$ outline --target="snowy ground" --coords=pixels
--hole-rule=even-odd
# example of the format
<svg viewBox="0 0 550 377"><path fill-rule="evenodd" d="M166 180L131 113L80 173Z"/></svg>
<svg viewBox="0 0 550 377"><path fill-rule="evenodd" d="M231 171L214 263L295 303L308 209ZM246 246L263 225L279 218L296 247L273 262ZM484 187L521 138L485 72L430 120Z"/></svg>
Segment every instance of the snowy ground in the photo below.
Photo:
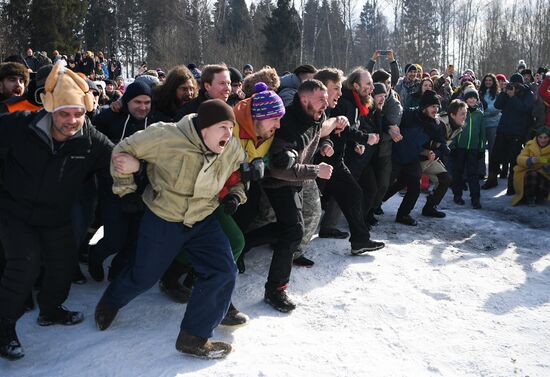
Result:
<svg viewBox="0 0 550 377"><path fill-rule="evenodd" d="M271 252L266 248L253 250L247 257L247 272L239 276L234 298L235 305L252 318L249 325L236 329L218 328L214 337L234 343L234 352L224 361L206 361L183 356L175 350L174 345L185 306L169 302L155 287L122 310L110 329L101 333L94 327L93 310L107 283L90 283L72 288L67 307L85 312L86 319L83 324L70 328L41 328L36 323L37 311L26 314L18 324L18 331L27 355L17 362L0 361L0 376L392 376L531 376L550 376L550 207L510 207L510 198L503 195L504 184L502 180L498 188L482 193L483 210L475 211L467 204L463 208L451 202L449 193L442 207L449 214L445 220L424 219L419 213L424 201L422 195L413 214L420 221L418 228L394 224L395 209L401 198L395 196L384 208L386 212L372 237L387 242L386 248L366 256L350 257L348 241L314 239L307 254L317 262L312 269L294 268L289 291L299 307L290 315L275 312L261 300Z"/></svg>

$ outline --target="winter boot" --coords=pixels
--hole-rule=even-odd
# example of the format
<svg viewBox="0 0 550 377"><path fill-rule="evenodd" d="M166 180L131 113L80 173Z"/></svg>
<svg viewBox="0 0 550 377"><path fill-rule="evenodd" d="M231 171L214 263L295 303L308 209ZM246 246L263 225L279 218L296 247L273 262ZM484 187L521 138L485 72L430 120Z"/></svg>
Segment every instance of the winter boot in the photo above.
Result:
<svg viewBox="0 0 550 377"><path fill-rule="evenodd" d="M221 322L221 325L228 326L238 326L246 324L249 320L249 317L245 314L241 312L237 309L235 307L231 302L228 311L225 316Z"/></svg>
<svg viewBox="0 0 550 377"><path fill-rule="evenodd" d="M103 295L96 307L95 312L95 321L98 328L102 331L108 328L112 323L118 313L118 309L112 308L107 302L107 301Z"/></svg>
<svg viewBox="0 0 550 377"><path fill-rule="evenodd" d="M184 304L188 302L192 293L192 289L189 288L183 285L178 282L169 285L167 281L160 280L159 283L159 287L162 293L166 294L170 298L174 301L178 303Z"/></svg>
<svg viewBox="0 0 550 377"><path fill-rule="evenodd" d="M294 259L293 260L293 265L309 268L313 266L314 265L314 261L310 259L309 259L303 255L302 255Z"/></svg>
<svg viewBox="0 0 550 377"><path fill-rule="evenodd" d="M435 204L432 196L428 196L426 203L422 210L422 215L424 216L438 218L443 218L447 215L443 212L438 210L436 204Z"/></svg>
<svg viewBox="0 0 550 377"><path fill-rule="evenodd" d="M480 203L480 198L478 197L473 197L471 200L471 204L473 209L481 209L482 207Z"/></svg>
<svg viewBox="0 0 550 377"><path fill-rule="evenodd" d="M188 355L206 359L219 359L224 358L233 350L230 344L222 342L212 342L205 338L192 335L181 329L176 342L176 349L181 352Z"/></svg>
<svg viewBox="0 0 550 377"><path fill-rule="evenodd" d="M66 325L74 325L80 323L84 320L84 316L82 312L70 311L63 307L64 306L60 306L47 313L42 312L40 313L37 321L40 326L48 326L57 324Z"/></svg>
<svg viewBox="0 0 550 377"><path fill-rule="evenodd" d="M236 262L237 267L240 274L242 274L246 271L245 260L244 255L245 253L243 251L239 257Z"/></svg>
<svg viewBox="0 0 550 377"><path fill-rule="evenodd" d="M368 241L352 245L351 255L359 255L363 254L367 252L375 251L383 248L386 245L382 242L375 241L371 240L368 240Z"/></svg>
<svg viewBox="0 0 550 377"><path fill-rule="evenodd" d="M284 287L273 289L266 289L264 297L264 301L270 305L275 309L281 312L285 313L290 312L296 308L296 306L290 299L286 293Z"/></svg>
<svg viewBox="0 0 550 377"><path fill-rule="evenodd" d="M459 205L464 205L465 203L465 202L461 196L455 195L453 199L454 203L455 203Z"/></svg>
<svg viewBox="0 0 550 377"><path fill-rule="evenodd" d="M373 210L373 212L375 215L379 215L379 216L384 214L384 212L381 206L379 206Z"/></svg>
<svg viewBox="0 0 550 377"><path fill-rule="evenodd" d="M408 214L407 215L403 215L397 214L396 218L396 222L399 223L410 226L415 226L418 224L417 221Z"/></svg>
<svg viewBox="0 0 550 377"><path fill-rule="evenodd" d="M16 321L0 318L0 357L10 360L16 360L22 358L24 355L24 351L21 345L17 336L16 329Z"/></svg>
<svg viewBox="0 0 550 377"><path fill-rule="evenodd" d="M480 187L485 190L497 187L498 183L497 176L495 173L489 173L489 175L487 179L483 185Z"/></svg>

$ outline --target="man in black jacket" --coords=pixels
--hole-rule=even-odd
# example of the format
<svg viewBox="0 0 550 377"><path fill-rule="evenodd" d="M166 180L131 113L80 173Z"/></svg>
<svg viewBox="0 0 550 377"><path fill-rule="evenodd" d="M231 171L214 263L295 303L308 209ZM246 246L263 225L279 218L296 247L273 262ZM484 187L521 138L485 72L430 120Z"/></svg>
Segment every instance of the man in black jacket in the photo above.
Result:
<svg viewBox="0 0 550 377"><path fill-rule="evenodd" d="M40 312L37 324L44 326L56 324L73 325L83 321L83 313L70 311L61 306L67 297L77 260L77 250L71 222L71 210L83 182L90 173L96 171L108 174L112 145L107 138L94 129L84 113L94 105L86 82L71 71L60 72L63 68L56 64L46 82L45 93L41 95L45 110L34 113L28 112L17 112L0 116L0 163L3 168L0 181L0 239L5 250L6 266L0 285L0 356L10 359L16 359L25 355L15 332L16 322L24 313L24 302L31 291L42 264L45 270L42 287L38 297Z"/></svg>
<svg viewBox="0 0 550 377"><path fill-rule="evenodd" d="M145 185L144 177L139 177L142 184L136 193L121 198L113 194L112 189L113 181L110 175L102 179L98 179L101 216L104 227L104 237L95 245L90 247L88 265L90 274L94 280L101 282L104 278L103 261L110 255L118 253L113 259L109 271L109 280L113 280L123 267L127 265L136 248L137 236L143 208L140 196ZM109 108L104 109L93 119L93 123L97 129L108 137L112 143L116 144L126 137L146 128L151 122L150 117L152 92L150 86L143 82L137 81L128 86L122 98L123 109L119 112L114 112Z"/></svg>
<svg viewBox="0 0 550 377"><path fill-rule="evenodd" d="M324 112L327 107L327 88L319 80L306 80L300 86L292 104L286 109L286 113L281 120L281 128L277 130L269 152L269 161L270 175L264 178L263 185L267 196L276 214L279 233L279 239L275 246L265 290L265 301L279 311L288 312L295 309L295 304L290 300L285 291L288 285L292 268L293 252L298 248L304 233L304 222L302 214L303 196L302 189L304 181L317 179L329 179L332 173L332 167L326 163L314 164L313 157L318 145L323 154L331 154L332 144L329 139L320 143L321 129L322 125L326 118ZM294 163L290 163L284 168L280 168L282 160L287 160L289 154L294 155Z"/></svg>

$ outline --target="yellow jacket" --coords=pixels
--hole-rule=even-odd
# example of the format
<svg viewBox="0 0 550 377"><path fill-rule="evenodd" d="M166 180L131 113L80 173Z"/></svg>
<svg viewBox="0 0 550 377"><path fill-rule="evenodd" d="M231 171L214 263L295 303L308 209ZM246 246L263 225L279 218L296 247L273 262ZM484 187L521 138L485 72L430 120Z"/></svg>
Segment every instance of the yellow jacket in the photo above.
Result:
<svg viewBox="0 0 550 377"><path fill-rule="evenodd" d="M147 173L150 183L143 193L143 201L151 211L166 221L181 222L190 227L210 215L219 205L218 194L231 174L238 169L245 158L245 154L238 140L231 138L222 153L218 155L207 149L191 121L197 114L189 114L176 123L159 122L122 140L114 149L113 153L124 152L147 162ZM137 190L133 175L117 174L111 162L111 173L114 179L113 192L120 196ZM241 203L247 201L243 184L239 183L229 190L238 195Z"/></svg>
<svg viewBox="0 0 550 377"><path fill-rule="evenodd" d="M524 193L524 180L526 172L531 171L536 171L542 175L547 179L550 180L550 174L544 171L543 167L550 162L550 144L543 148L540 148L536 141L536 138L528 141L523 149L517 158L517 164L514 168L514 188L516 193L512 200L512 205L515 205L519 203L523 197ZM533 157L545 159L546 162L540 160L535 164L528 166L528 157ZM547 199L550 200L550 193Z"/></svg>

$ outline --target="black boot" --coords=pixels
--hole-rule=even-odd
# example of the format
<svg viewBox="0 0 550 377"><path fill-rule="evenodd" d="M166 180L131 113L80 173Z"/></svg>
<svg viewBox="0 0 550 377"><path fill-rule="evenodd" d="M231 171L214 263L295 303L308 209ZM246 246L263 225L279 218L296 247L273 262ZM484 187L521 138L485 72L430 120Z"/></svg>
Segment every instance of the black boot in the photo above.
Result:
<svg viewBox="0 0 550 377"><path fill-rule="evenodd" d="M408 214L407 215L403 215L397 214L396 218L396 222L399 223L410 226L415 226L418 224L417 221Z"/></svg>
<svg viewBox="0 0 550 377"><path fill-rule="evenodd" d="M472 208L475 209L481 209L482 207L480 203L480 198L478 197L473 197L471 200Z"/></svg>
<svg viewBox="0 0 550 377"><path fill-rule="evenodd" d="M53 310L46 312L40 312L37 323L41 326L48 326L56 324L67 325L74 325L80 323L84 320L84 316L82 312L70 311L66 309L61 305Z"/></svg>
<svg viewBox="0 0 550 377"><path fill-rule="evenodd" d="M118 309L112 308L107 302L107 301L103 295L96 307L95 312L95 321L98 328L102 331L108 328L112 323L118 313Z"/></svg>
<svg viewBox="0 0 550 377"><path fill-rule="evenodd" d="M495 173L489 173L489 175L487 179L483 185L480 187L485 190L497 187L498 183L497 176Z"/></svg>
<svg viewBox="0 0 550 377"><path fill-rule="evenodd" d="M438 210L432 196L428 196L426 203L422 210L422 215L424 216L438 218L443 218L447 215L443 212Z"/></svg>
<svg viewBox="0 0 550 377"><path fill-rule="evenodd" d="M10 360L16 360L22 358L24 355L24 351L21 345L17 336L16 329L16 321L0 318L0 357Z"/></svg>
<svg viewBox="0 0 550 377"><path fill-rule="evenodd" d="M236 262L237 267L240 274L243 274L246 270L244 254L244 251L239 257Z"/></svg>
<svg viewBox="0 0 550 377"><path fill-rule="evenodd" d="M285 289L281 288L274 289L266 289L264 297L264 301L270 305L275 309L281 312L287 313L295 309L296 306L291 300L286 293Z"/></svg>
<svg viewBox="0 0 550 377"><path fill-rule="evenodd" d="M181 303L188 303L192 290L190 287L183 286L179 281L185 272L189 271L189 267L178 261L174 260L170 265L160 280L159 285L161 292L165 293L169 297L176 302Z"/></svg>

